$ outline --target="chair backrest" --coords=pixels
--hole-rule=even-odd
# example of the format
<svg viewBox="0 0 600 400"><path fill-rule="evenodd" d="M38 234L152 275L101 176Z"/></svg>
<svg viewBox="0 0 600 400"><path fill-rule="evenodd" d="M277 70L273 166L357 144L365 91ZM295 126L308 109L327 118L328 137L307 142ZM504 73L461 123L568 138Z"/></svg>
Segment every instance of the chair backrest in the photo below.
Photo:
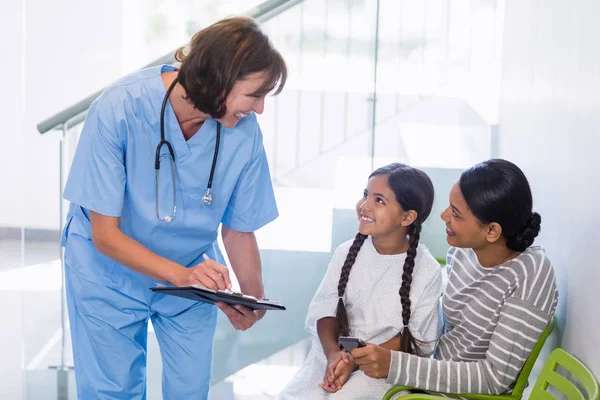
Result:
<svg viewBox="0 0 600 400"><path fill-rule="evenodd" d="M521 398L528 382L528 379L535 363L547 339L553 331L556 322L556 318L553 316L550 322L544 330L541 335L526 361L518 377L511 395L516 398Z"/></svg>
<svg viewBox="0 0 600 400"><path fill-rule="evenodd" d="M546 390L550 384L562 393L570 400L600 400L600 389L597 381L589 369L578 360L560 348L556 348L550 355L531 393L531 399L542 400L553 400L557 399ZM562 375L555 371L560 366L573 376L579 380L586 392L582 394L578 386Z"/></svg>

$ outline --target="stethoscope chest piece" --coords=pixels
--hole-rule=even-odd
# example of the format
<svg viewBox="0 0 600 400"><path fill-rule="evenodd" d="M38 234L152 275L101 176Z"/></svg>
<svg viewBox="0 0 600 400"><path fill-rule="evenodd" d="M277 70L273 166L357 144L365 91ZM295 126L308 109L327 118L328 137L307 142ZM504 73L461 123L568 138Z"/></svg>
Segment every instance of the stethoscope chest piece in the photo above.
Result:
<svg viewBox="0 0 600 400"><path fill-rule="evenodd" d="M205 193L202 198L202 205L210 205L212 201L211 189L207 189Z"/></svg>

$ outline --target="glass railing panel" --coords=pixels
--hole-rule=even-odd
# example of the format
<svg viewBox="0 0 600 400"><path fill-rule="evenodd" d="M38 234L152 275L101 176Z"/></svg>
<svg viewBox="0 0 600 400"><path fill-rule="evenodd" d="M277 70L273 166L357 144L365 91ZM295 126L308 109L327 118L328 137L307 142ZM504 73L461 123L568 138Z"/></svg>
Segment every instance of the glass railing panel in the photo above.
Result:
<svg viewBox="0 0 600 400"><path fill-rule="evenodd" d="M499 68L503 14L503 3L498 1L464 1L427 0L419 2L381 0L380 30L377 70L377 121L375 133L375 164L379 165L395 160L425 169L432 179L436 190L436 198L431 216L425 227L422 238L436 256L444 257L446 248L443 223L438 216L447 205L447 194L463 169L492 156L494 144L493 132L497 119L500 77Z"/></svg>

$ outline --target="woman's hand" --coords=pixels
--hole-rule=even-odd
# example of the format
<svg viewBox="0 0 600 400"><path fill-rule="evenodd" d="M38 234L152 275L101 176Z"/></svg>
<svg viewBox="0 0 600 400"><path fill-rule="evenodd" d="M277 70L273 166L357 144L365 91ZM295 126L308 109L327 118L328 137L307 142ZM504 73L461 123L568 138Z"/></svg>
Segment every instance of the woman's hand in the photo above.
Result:
<svg viewBox="0 0 600 400"><path fill-rule="evenodd" d="M358 348L354 349L351 354L361 371L363 371L367 376L378 379L383 378L387 378L389 372L391 360L391 350L372 344L367 344L367 347Z"/></svg>
<svg viewBox="0 0 600 400"><path fill-rule="evenodd" d="M266 310L256 310L254 311L244 306L238 304L232 306L222 302L214 303L219 309L223 311L230 321L233 327L237 330L245 331L251 327L266 314Z"/></svg>
<svg viewBox="0 0 600 400"><path fill-rule="evenodd" d="M172 283L176 286L183 286L200 285L213 290L223 290L231 288L231 282L228 269L214 260L206 259L205 261L191 268L183 268L176 276Z"/></svg>

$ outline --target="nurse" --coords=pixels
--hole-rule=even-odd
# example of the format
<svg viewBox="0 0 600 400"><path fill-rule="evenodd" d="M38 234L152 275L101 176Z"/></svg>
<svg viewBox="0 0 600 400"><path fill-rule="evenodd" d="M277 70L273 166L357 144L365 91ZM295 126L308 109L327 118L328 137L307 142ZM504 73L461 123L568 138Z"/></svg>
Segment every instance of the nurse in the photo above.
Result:
<svg viewBox="0 0 600 400"><path fill-rule="evenodd" d="M163 399L207 399L209 390L212 349L217 310L215 306L150 292L158 282L181 286L198 284L215 289L226 289L232 285L217 243L217 232L221 223L223 242L243 292L259 298L264 298L259 251L253 232L276 218L278 214L260 128L255 114L263 113L265 96L273 90L277 95L285 84L287 73L284 61L253 19L230 17L196 33L188 46L175 52L180 68L165 65L135 72L114 83L90 106L64 193L71 204L62 239L65 252L67 298L73 348L78 399L144 399L146 395L146 352L148 319L152 322L160 348L163 365ZM265 313L218 304L236 329L245 330L258 321ZM161 137L161 115L164 120L163 141Z"/></svg>

